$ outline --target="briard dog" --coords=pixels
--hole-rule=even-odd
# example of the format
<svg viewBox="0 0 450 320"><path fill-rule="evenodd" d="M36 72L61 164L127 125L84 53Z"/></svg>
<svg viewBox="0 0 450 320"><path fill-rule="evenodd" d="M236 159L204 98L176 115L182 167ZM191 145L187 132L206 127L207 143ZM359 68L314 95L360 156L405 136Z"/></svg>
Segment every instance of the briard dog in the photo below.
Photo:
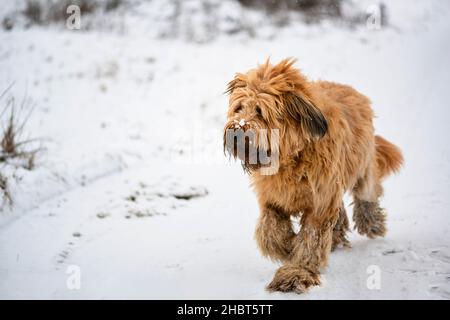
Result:
<svg viewBox="0 0 450 320"><path fill-rule="evenodd" d="M374 115L368 98L349 86L326 81L310 81L297 69L293 67L295 60L286 59L273 66L269 61L245 73L237 73L226 89L230 96L224 136L224 148L232 157L240 159L245 170L249 175L259 203L260 213L255 235L257 243L263 255L283 263L266 289L274 291L304 293L309 287L320 284L320 268L325 267L330 252L339 246L350 246L346 236L349 225L343 201L344 192L349 191L354 199L353 217L356 231L370 238L384 236L386 231L385 212L378 203L383 191L381 182L387 175L400 169L403 159L401 152L396 146L380 136L374 134L373 119ZM300 231L295 234L290 217L300 217Z"/></svg>

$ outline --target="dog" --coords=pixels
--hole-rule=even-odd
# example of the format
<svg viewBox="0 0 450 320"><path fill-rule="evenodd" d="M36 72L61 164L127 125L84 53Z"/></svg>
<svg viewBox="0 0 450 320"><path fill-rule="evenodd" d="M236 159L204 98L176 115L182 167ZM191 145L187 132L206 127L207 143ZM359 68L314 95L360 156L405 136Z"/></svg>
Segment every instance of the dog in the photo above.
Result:
<svg viewBox="0 0 450 320"><path fill-rule="evenodd" d="M228 84L226 92L229 96L229 106L224 133L224 150L233 157L240 160L256 193L260 211L255 236L260 251L265 256L282 263L267 288L272 291L303 293L312 286L320 285L320 269L326 266L330 252L338 247L350 247L346 234L349 229L349 223L343 201L344 192L349 192L354 198L353 217L356 231L370 238L381 237L386 234L386 212L380 207L379 198L383 195L382 180L391 173L398 172L403 163L403 156L399 148L374 132L373 121L374 115L369 99L348 85L325 81L310 81L297 69L293 66L296 60L290 58L273 65L269 60L246 73L238 73ZM291 223L291 217L299 217L301 229L295 234ZM266 170L272 157L276 163L275 170Z"/></svg>

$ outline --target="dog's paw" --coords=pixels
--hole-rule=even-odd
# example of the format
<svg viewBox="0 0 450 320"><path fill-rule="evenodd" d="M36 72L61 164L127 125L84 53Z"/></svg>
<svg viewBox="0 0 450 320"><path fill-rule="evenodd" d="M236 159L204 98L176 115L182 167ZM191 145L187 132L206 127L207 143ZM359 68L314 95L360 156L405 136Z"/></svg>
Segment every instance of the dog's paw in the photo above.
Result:
<svg viewBox="0 0 450 320"><path fill-rule="evenodd" d="M380 208L378 202L356 201L355 203L354 210L353 219L355 223L355 228L361 235L365 235L372 239L378 237L383 237L386 232L386 228L385 224L386 216L384 209Z"/></svg>
<svg viewBox="0 0 450 320"><path fill-rule="evenodd" d="M345 231L338 230L340 231L333 231L332 244L331 251L333 251L339 247L347 248L351 248L351 246L350 241L346 238Z"/></svg>
<svg viewBox="0 0 450 320"><path fill-rule="evenodd" d="M315 273L305 269L306 268L291 266L281 266L277 271L271 283L267 286L267 290L271 292L279 291L280 292L294 292L298 294L304 293L310 287L316 285L320 285L320 277L318 273Z"/></svg>
<svg viewBox="0 0 450 320"><path fill-rule="evenodd" d="M338 219L333 229L332 240L332 244L331 251L333 251L340 246L349 248L351 247L350 243L346 237L347 230L348 232L349 230L349 223L348 219L344 205L343 204L340 210Z"/></svg>

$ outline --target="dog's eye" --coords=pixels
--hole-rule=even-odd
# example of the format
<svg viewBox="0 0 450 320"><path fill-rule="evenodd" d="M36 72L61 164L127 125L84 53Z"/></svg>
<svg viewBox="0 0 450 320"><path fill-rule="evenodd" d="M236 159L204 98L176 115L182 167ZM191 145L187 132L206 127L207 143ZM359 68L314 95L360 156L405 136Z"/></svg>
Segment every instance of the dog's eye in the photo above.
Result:
<svg viewBox="0 0 450 320"><path fill-rule="evenodd" d="M262 116L262 111L260 107L258 106L257 105L256 110L257 114L261 116Z"/></svg>
<svg viewBox="0 0 450 320"><path fill-rule="evenodd" d="M241 111L242 109L242 105L240 105L235 109L235 113L237 113Z"/></svg>

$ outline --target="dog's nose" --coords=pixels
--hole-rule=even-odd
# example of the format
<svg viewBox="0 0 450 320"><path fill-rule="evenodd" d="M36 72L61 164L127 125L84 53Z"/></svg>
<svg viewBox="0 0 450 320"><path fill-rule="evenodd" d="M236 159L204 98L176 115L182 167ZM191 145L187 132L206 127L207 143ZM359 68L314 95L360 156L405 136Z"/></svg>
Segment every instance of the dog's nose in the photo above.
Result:
<svg viewBox="0 0 450 320"><path fill-rule="evenodd" d="M244 128L246 124L247 123L245 119L244 120L243 118L238 121L237 119L233 120L234 124L234 128L236 129L240 128Z"/></svg>

